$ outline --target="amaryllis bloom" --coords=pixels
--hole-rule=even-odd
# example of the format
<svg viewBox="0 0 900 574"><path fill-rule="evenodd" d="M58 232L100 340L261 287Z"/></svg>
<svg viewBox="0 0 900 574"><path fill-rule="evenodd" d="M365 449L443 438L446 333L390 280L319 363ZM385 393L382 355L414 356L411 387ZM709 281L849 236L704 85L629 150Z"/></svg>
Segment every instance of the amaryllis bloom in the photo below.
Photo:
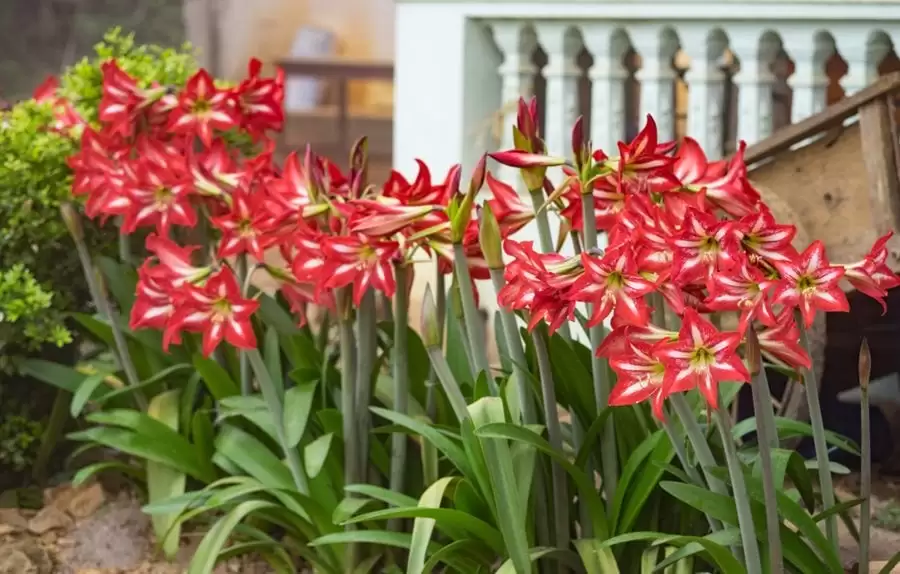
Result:
<svg viewBox="0 0 900 574"><path fill-rule="evenodd" d="M307 149L306 154L302 163L296 152L291 152L285 160L283 173L281 178L274 179L267 184L267 189L274 203L282 206L288 219L292 220L305 218L320 214L328 209L327 202L320 201L319 193L321 169L311 151Z"/></svg>
<svg viewBox="0 0 900 574"><path fill-rule="evenodd" d="M706 303L709 309L717 311L740 311L738 332L744 334L754 318L759 318L765 325L773 325L775 320L768 301L767 296L772 287L776 284L775 280L769 279L758 269L746 263L714 274L708 282L709 296Z"/></svg>
<svg viewBox="0 0 900 574"><path fill-rule="evenodd" d="M617 381L609 396L609 404L613 406L621 406L637 404L651 399L652 410L655 416L660 420L664 419L664 401L667 395L664 385L666 366L656 355L652 346L634 341L628 341L624 352L616 354L610 357L609 364L617 376Z"/></svg>
<svg viewBox="0 0 900 574"><path fill-rule="evenodd" d="M648 115L645 126L630 143L619 142L618 145L620 157L609 159L606 163L613 167L621 180L633 179L639 176L647 177L651 175L671 181L674 186L678 186L679 182L671 172L672 158L664 155L671 148L671 144L663 144L662 149L659 143L657 126L652 117Z"/></svg>
<svg viewBox="0 0 900 574"><path fill-rule="evenodd" d="M243 298L236 278L230 268L223 268L211 277L201 286L190 286L185 289L177 309L166 327L166 335L170 341L178 330L203 333L202 353L208 357L223 340L240 349L255 349L257 344L250 318L260 305L257 301Z"/></svg>
<svg viewBox="0 0 900 574"><path fill-rule="evenodd" d="M192 254L200 248L196 246L180 246L170 239L152 233L145 239L145 245L148 251L153 254L158 264L154 266L150 266L151 259L146 260L142 267L149 276L165 285L170 285L177 290L186 283L196 283L206 278L212 270L208 267L197 267L192 262Z"/></svg>
<svg viewBox="0 0 900 574"><path fill-rule="evenodd" d="M596 226L598 230L607 230L617 223L620 215L624 208L627 198L624 187L617 184L614 177L600 177L593 181L590 187L594 202L594 209ZM572 180L563 195L567 205L561 210L560 215L571 223L572 228L576 230L583 230L582 186L578 180ZM567 167L562 168L566 175L574 175L574 171Z"/></svg>
<svg viewBox="0 0 900 574"><path fill-rule="evenodd" d="M224 215L210 218L211 223L222 232L218 248L218 257L225 258L247 253L251 255L258 261L264 261L264 251L273 245L280 239L273 225L272 218L265 208L266 198L262 192L248 193L244 188L237 188L229 198L229 211Z"/></svg>
<svg viewBox="0 0 900 574"><path fill-rule="evenodd" d="M823 244L817 240L810 245L803 253L793 260L777 264L782 277L777 286L772 303L799 308L805 324L807 328L811 326L814 320L816 310L829 311L849 311L849 305L846 296L838 284L844 274L844 268L837 266L831 266L826 256Z"/></svg>
<svg viewBox="0 0 900 574"><path fill-rule="evenodd" d="M886 245L894 233L890 232L877 240L867 256L858 262L843 266L845 270L844 278L848 280L854 288L878 301L886 313L886 305L884 301L888 289L900 286L900 279L886 264L888 253Z"/></svg>
<svg viewBox="0 0 900 574"><path fill-rule="evenodd" d="M248 65L248 77L232 91L240 113L242 127L257 136L268 130L281 130L284 122L284 109L283 105L284 89L284 72L279 67L274 78L261 78L262 63L258 58L252 58Z"/></svg>
<svg viewBox="0 0 900 574"><path fill-rule="evenodd" d="M798 254L792 246L792 242L796 233L796 228L791 225L781 225L776 222L770 210L763 205L759 205L758 211L742 218L735 224L735 229L743 247L749 255L760 257L771 263L788 261Z"/></svg>
<svg viewBox="0 0 900 574"><path fill-rule="evenodd" d="M516 149L507 150L491 153L488 155L497 162L511 167L520 168L549 167L560 166L566 163L565 159L537 153L533 153Z"/></svg>
<svg viewBox="0 0 900 574"><path fill-rule="evenodd" d="M746 181L743 154L746 145L741 141L738 152L730 162L725 160L710 163L699 144L691 138L685 136L676 155L673 170L685 189L695 193L702 192L709 201L733 217L740 217L754 212L760 196Z"/></svg>
<svg viewBox="0 0 900 574"><path fill-rule="evenodd" d="M454 190L444 184L433 184L430 169L422 160L416 159L418 170L416 179L411 183L397 171L393 170L383 188L384 196L396 199L405 205L433 205L446 207ZM453 172L458 170L459 166L454 166Z"/></svg>
<svg viewBox="0 0 900 574"><path fill-rule="evenodd" d="M395 199L380 197L376 199L362 199L355 202L356 211L349 219L348 229L350 233L360 233L372 237L381 237L386 238L411 227L413 223L423 219L428 215L436 211L443 210L439 206L421 205L404 205Z"/></svg>
<svg viewBox="0 0 900 574"><path fill-rule="evenodd" d="M201 69L189 79L183 90L179 93L177 107L170 112L168 128L174 133L195 134L208 148L212 143L214 129L225 130L234 128L240 123L235 111L235 106L231 91L216 88L213 79L206 70Z"/></svg>
<svg viewBox="0 0 900 574"><path fill-rule="evenodd" d="M610 249L603 257L586 252L582 253L581 258L585 273L573 284L571 295L576 301L591 303L593 307L591 316L588 322L589 326L597 325L614 312L621 321L628 324L645 325L649 319L649 310L642 296L654 291L655 285L637 274L630 249L626 248Z"/></svg>
<svg viewBox="0 0 900 574"><path fill-rule="evenodd" d="M678 331L671 331L648 322L645 326L626 325L615 327L606 336L595 352L598 357L610 358L618 354L626 353L631 342L653 346L664 341L673 342L677 340L679 336Z"/></svg>
<svg viewBox="0 0 900 574"><path fill-rule="evenodd" d="M796 370L809 369L812 365L810 356L800 343L800 332L790 308L785 308L776 318L775 323L757 332L758 342L762 355L774 363Z"/></svg>
<svg viewBox="0 0 900 574"><path fill-rule="evenodd" d="M321 280L324 287L333 289L352 285L354 304L359 305L365 292L371 287L382 292L389 297L393 297L396 287L393 271L393 261L398 254L399 246L398 242L373 239L361 235L331 236L322 243L322 251L325 257L325 264Z"/></svg>
<svg viewBox="0 0 900 574"><path fill-rule="evenodd" d="M155 226L160 235L167 235L171 225L194 227L197 222L197 215L191 197L193 190L192 181L186 171L177 171L177 166L163 167L144 161L136 166L125 183L131 202L124 214L122 229L123 233L133 233L138 227Z"/></svg>
<svg viewBox="0 0 900 574"><path fill-rule="evenodd" d="M164 330L175 309L175 302L173 298L171 283L158 279L148 272L145 266L138 270L138 282L136 288L136 297L130 315L129 328L133 330L148 328ZM176 336L179 334L174 332L169 336ZM177 338L171 342L178 342Z"/></svg>
<svg viewBox="0 0 900 574"><path fill-rule="evenodd" d="M67 99L58 96L59 82L57 78L53 76L49 76L33 93L33 99L38 102L52 102L55 120L52 129L58 132L65 133L74 128L83 126L85 122Z"/></svg>
<svg viewBox="0 0 900 574"><path fill-rule="evenodd" d="M672 240L674 254L673 267L673 278L676 283L684 285L694 282L704 282L715 272L727 269L737 264L740 253L732 221L718 221L714 215L691 210L687 214L681 234Z"/></svg>
<svg viewBox="0 0 900 574"><path fill-rule="evenodd" d="M696 387L704 397L709 406L714 409L718 407L718 383L723 381L736 382L749 382L750 375L736 350L741 341L741 335L734 332L720 332L693 309L687 308L683 315L679 338L676 342L661 344L655 351L665 364L666 373L663 385L667 394L686 391Z"/></svg>
<svg viewBox="0 0 900 574"><path fill-rule="evenodd" d="M534 209L522 201L520 196L513 187L496 179L488 171L486 181L493 197L487 202L500 226L501 233L504 238L514 233L529 223L534 217Z"/></svg>

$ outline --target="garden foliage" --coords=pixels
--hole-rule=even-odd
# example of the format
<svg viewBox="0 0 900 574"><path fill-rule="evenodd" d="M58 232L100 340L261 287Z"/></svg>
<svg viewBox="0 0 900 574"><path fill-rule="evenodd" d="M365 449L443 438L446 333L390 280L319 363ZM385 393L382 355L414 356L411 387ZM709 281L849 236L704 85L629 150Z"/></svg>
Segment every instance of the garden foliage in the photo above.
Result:
<svg viewBox="0 0 900 574"><path fill-rule="evenodd" d="M146 230L135 265L87 255L80 220L68 206L66 222L78 244L98 313L74 316L110 352L83 372L37 359L23 365L28 373L74 393L70 411L85 415L91 426L71 438L117 450L123 456L81 469L78 482L107 469L125 472L145 487L157 537L167 555L174 555L184 526L206 530L190 566L191 574L209 573L223 557L249 552L263 556L278 572L295 572L305 563L324 573L387 571L636 573L674 568L679 571L842 573L835 522L860 501L838 502L832 489L827 444L858 453L858 446L824 431L813 385L809 385L811 424L774 417L765 370L771 364L801 380L814 380L804 332L817 312L847 310L841 279L878 299L900 281L885 265L885 237L862 262L829 263L819 241L795 250L792 226L775 221L748 180L741 153L728 161L709 162L695 141L659 142L652 118L635 140L606 152L590 149L579 122L573 130L571 159L549 156L537 130L535 104L520 103L513 148L492 156L519 169L533 202L487 172L486 157L465 180L458 165L438 179L422 163L413 179L394 172L387 182L369 182L365 140L353 146L346 171L308 149L275 163L271 134L283 128L283 76L265 77L255 60L241 84L222 87L201 69L182 84L140 82L115 59L102 63L102 88L96 126L77 113L61 115L62 129L82 131L71 189L91 220L117 219L125 237ZM492 280L502 308L494 319L501 364L491 364L473 284ZM407 324L413 273L434 274L417 330ZM752 385L757 416L734 425L727 409L744 382ZM799 434L814 436L818 460L807 466L783 441ZM262 293L253 284L264 274L276 283L276 294ZM389 302L390 320L378 320L377 296ZM538 230L538 245L520 238L532 221ZM549 213L563 221L561 237L552 237ZM577 255L564 256L555 249L568 241ZM235 134L257 145L236 147Z"/></svg>

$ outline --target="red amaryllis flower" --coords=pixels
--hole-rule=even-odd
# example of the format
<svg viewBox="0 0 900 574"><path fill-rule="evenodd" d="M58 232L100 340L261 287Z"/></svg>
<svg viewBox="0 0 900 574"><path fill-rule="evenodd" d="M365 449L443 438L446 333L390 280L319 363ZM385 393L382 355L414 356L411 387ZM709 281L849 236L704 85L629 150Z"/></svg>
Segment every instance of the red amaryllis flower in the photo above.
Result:
<svg viewBox="0 0 900 574"><path fill-rule="evenodd" d="M211 223L222 232L218 247L218 257L223 258L249 253L258 261L264 261L264 251L280 240L270 215L265 209L266 197L261 193L249 193L243 188L236 188L229 198L229 211L224 215L210 218Z"/></svg>
<svg viewBox="0 0 900 574"><path fill-rule="evenodd" d="M392 171L384 187L384 196L394 198L398 200L405 205L434 205L446 207L449 203L451 197L454 190L444 183L440 184L433 183L431 173L427 165L421 159L416 159L418 170L416 178L411 184L398 171ZM457 169L455 165L450 173L455 173Z"/></svg>
<svg viewBox="0 0 900 574"><path fill-rule="evenodd" d="M745 143L741 142L738 152L730 162L723 160L718 162L710 163L699 144L693 139L685 137L676 156L673 170L684 188L693 192L704 192L707 199L731 216L740 217L754 212L759 201L759 195L746 181L743 154Z"/></svg>
<svg viewBox="0 0 900 574"><path fill-rule="evenodd" d="M354 202L355 211L349 219L348 228L351 233L360 233L372 237L387 237L411 227L413 223L421 220L430 214L441 209L437 206L423 205L404 205L397 200L381 196L375 199L359 199Z"/></svg>
<svg viewBox="0 0 900 574"><path fill-rule="evenodd" d="M776 364L781 365L797 370L811 368L812 363L809 355L799 342L800 333L790 308L786 308L777 316L774 324L759 331L757 335L761 353Z"/></svg>
<svg viewBox="0 0 900 574"><path fill-rule="evenodd" d="M567 161L563 158L553 157L538 153L533 153L516 149L512 149L498 152L490 153L489 156L496 161L504 165L517 168L551 167L564 165Z"/></svg>
<svg viewBox="0 0 900 574"><path fill-rule="evenodd" d="M746 216L739 220L735 226L736 231L743 247L750 255L760 257L771 263L788 261L796 256L797 252L792 246L792 242L796 233L796 228L791 225L781 225L776 222L770 210L761 203L757 212Z"/></svg>
<svg viewBox="0 0 900 574"><path fill-rule="evenodd" d="M682 233L671 241L674 249L673 278L676 283L684 285L694 282L704 282L716 271L722 271L737 264L739 253L733 221L718 221L713 214L692 210L687 213Z"/></svg>
<svg viewBox="0 0 900 574"><path fill-rule="evenodd" d="M133 233L138 227L155 226L160 235L167 235L170 227L176 225L194 227L197 222L197 215L191 200L193 188L191 180L187 172L179 169L177 163L167 167L152 164L148 161L141 161L131 173L131 177L126 179L127 193L131 200L123 219L122 229L123 233Z"/></svg>
<svg viewBox="0 0 900 574"><path fill-rule="evenodd" d="M279 130L283 127L284 117L283 97L284 89L284 72L279 68L274 78L261 78L262 61L253 57L248 64L248 77L232 92L236 101L241 117L241 126L254 135L259 135L268 130Z"/></svg>
<svg viewBox="0 0 900 574"><path fill-rule="evenodd" d="M578 275L572 274L567 277L568 287L562 277L553 277L547 269L547 265L562 264L567 258L558 254L539 254L533 248L532 242L519 242L508 239L503 244L505 252L513 258L503 274L507 282L498 294L498 303L505 308L514 310L527 309L531 314L527 329L531 330L543 320L547 323L549 332L553 333L564 323L573 319L576 303L568 294L569 289ZM547 279L555 279L552 283Z"/></svg>
<svg viewBox="0 0 900 574"><path fill-rule="evenodd" d="M514 233L529 223L534 217L534 211L531 206L525 204L518 193L510 186L496 179L488 172L486 178L487 184L494 198L487 201L500 226L502 236L505 238Z"/></svg>
<svg viewBox="0 0 900 574"><path fill-rule="evenodd" d="M884 300L888 289L900 286L900 279L886 264L888 253L886 245L894 233L890 232L877 240L867 256L859 262L843 266L845 270L844 277L859 291L871 297L880 303L885 313L887 309Z"/></svg>
<svg viewBox="0 0 900 574"><path fill-rule="evenodd" d="M717 311L740 311L738 332L743 334L754 318L758 317L766 325L774 324L774 318L767 297L768 291L776 284L776 280L768 279L756 268L745 263L739 266L714 274L708 284L709 296L705 302L709 309Z"/></svg>
<svg viewBox="0 0 900 574"><path fill-rule="evenodd" d="M164 330L175 309L174 301L171 291L171 285L154 277L143 265L138 271L139 279L136 288L136 297L130 313L129 328L133 330L148 328ZM179 342L176 332L169 332L169 341L164 341L164 346L168 346L169 342Z"/></svg>
<svg viewBox="0 0 900 574"><path fill-rule="evenodd" d="M229 268L224 268L208 279L202 287L192 286L183 291L178 308L166 327L167 335L170 340L174 337L173 333L184 330L203 333L202 352L208 357L223 340L238 348L245 349L255 349L257 345L250 318L259 306L257 301L243 298L235 276Z"/></svg>
<svg viewBox="0 0 900 574"><path fill-rule="evenodd" d="M596 356L609 358L626 352L631 342L652 346L664 341L674 342L678 339L679 333L656 326L648 322L645 326L626 325L617 327L610 331L596 350Z"/></svg>
<svg viewBox="0 0 900 574"><path fill-rule="evenodd" d="M609 365L617 375L617 382L610 394L609 404L615 406L633 405L651 399L652 410L655 416L660 420L664 419L663 405L667 395L664 385L666 367L663 362L656 357L652 346L634 341L628 341L625 352L610 357Z"/></svg>
<svg viewBox="0 0 900 574"><path fill-rule="evenodd" d="M38 102L51 102L53 106L55 120L52 129L59 132L65 132L75 127L84 125L84 121L67 99L58 96L59 82L57 78L53 76L49 76L33 93L33 99Z"/></svg>
<svg viewBox="0 0 900 574"><path fill-rule="evenodd" d="M168 128L174 133L195 134L208 148L212 143L214 129L227 130L236 127L239 123L234 108L232 92L215 88L213 79L206 70L201 69L189 79L185 87L178 96L178 105L170 112Z"/></svg>
<svg viewBox="0 0 900 574"><path fill-rule="evenodd" d="M711 408L718 408L718 383L722 381L739 382L749 382L750 376L736 350L741 341L741 335L733 332L720 332L693 309L687 308L684 313L678 341L660 345L656 352L666 365L666 377L663 385L667 394L684 391L697 387Z"/></svg>
<svg viewBox="0 0 900 574"><path fill-rule="evenodd" d="M658 139L658 130L655 122L649 114L645 126L630 143L618 142L620 157L617 159L611 159L606 162L613 164L621 180L632 179L642 175L646 177L651 175L669 181L671 187L678 187L680 183L671 172L672 158L664 155L670 147L664 143L661 151Z"/></svg>
<svg viewBox="0 0 900 574"><path fill-rule="evenodd" d="M627 324L644 325L649 321L649 311L642 297L655 289L655 285L637 274L630 248L609 250L604 256L600 257L584 252L581 259L585 272L572 286L571 296L578 301L592 303L593 311L588 323L589 326L597 325L614 311L617 318Z"/></svg>
<svg viewBox="0 0 900 574"><path fill-rule="evenodd" d="M371 287L380 291L389 297L393 296L396 286L393 274L392 263L399 250L398 242L372 239L361 235L328 237L322 245L322 251L325 256L325 266L322 279L325 288L338 288L353 284L353 302L359 305L365 292Z"/></svg>
<svg viewBox="0 0 900 574"><path fill-rule="evenodd" d="M181 246L169 239L152 233L145 239L145 245L148 251L154 255L159 265L149 266L150 259L146 260L143 267L148 275L154 279L178 289L186 283L194 283L200 281L209 275L211 268L194 266L192 262L192 253L197 250L199 246Z"/></svg>
<svg viewBox="0 0 900 574"><path fill-rule="evenodd" d="M849 311L849 304L844 293L840 288L839 283L844 274L844 268L836 266L831 266L826 256L823 244L817 240L810 245L803 253L793 260L778 264L778 269L782 276L774 294L773 303L799 308L807 328L813 324L816 309L826 311Z"/></svg>

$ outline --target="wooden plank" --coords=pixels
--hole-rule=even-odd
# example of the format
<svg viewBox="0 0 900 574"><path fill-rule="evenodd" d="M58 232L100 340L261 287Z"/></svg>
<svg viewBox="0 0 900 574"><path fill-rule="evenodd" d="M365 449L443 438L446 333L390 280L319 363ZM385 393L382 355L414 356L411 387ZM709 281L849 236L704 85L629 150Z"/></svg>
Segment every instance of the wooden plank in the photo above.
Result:
<svg viewBox="0 0 900 574"><path fill-rule="evenodd" d="M290 58L278 62L278 66L284 70L285 74L292 75L305 75L336 79L359 80L372 79L393 80L394 66L392 62L351 60L339 58L320 59L308 58Z"/></svg>
<svg viewBox="0 0 900 574"><path fill-rule="evenodd" d="M894 72L883 77L870 86L828 107L824 110L800 122L783 128L762 141L748 147L745 153L746 164L752 164L768 158L788 149L792 146L830 128L839 126L844 120L855 115L861 107L888 94L900 91L900 72Z"/></svg>
<svg viewBox="0 0 900 574"><path fill-rule="evenodd" d="M860 126L862 137L862 155L868 178L869 199L874 223L879 236L891 230L900 230L900 184L897 177L897 167L895 163L895 148L897 144L893 139L891 126L893 122L886 98L880 98L868 103L859 109Z"/></svg>

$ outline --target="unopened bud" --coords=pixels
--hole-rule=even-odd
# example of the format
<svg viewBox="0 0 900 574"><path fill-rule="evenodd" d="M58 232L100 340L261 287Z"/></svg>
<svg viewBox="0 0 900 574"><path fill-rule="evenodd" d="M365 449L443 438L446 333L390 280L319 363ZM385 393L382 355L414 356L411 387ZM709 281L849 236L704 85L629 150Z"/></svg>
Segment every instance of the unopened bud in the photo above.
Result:
<svg viewBox="0 0 900 574"><path fill-rule="evenodd" d="M585 158L585 146L584 135L583 116L579 116L573 127L571 137L571 142L574 161L575 165L580 171Z"/></svg>
<svg viewBox="0 0 900 574"><path fill-rule="evenodd" d="M868 343L866 338L863 338L862 341L859 356L858 368L859 384L861 389L867 389L870 381L871 373L871 355Z"/></svg>
<svg viewBox="0 0 900 574"><path fill-rule="evenodd" d="M760 373L762 367L760 349L758 338L752 326L748 326L746 333L745 357L751 375L754 377Z"/></svg>
<svg viewBox="0 0 900 574"><path fill-rule="evenodd" d="M422 341L426 349L441 348L441 334L440 323L437 313L437 309L432 292L431 287L427 285L423 299L421 318L421 335Z"/></svg>
<svg viewBox="0 0 900 574"><path fill-rule="evenodd" d="M484 184L486 173L486 164L487 154L483 154L474 168L470 181L469 190L469 194L474 196L476 194L480 191Z"/></svg>
<svg viewBox="0 0 900 574"><path fill-rule="evenodd" d="M503 261L502 252L501 233L499 224L489 205L485 204L481 211L480 231L479 236L481 249L487 264L490 269L502 269L504 265Z"/></svg>
<svg viewBox="0 0 900 574"><path fill-rule="evenodd" d="M69 202L63 202L60 207L61 214L67 229L75 241L81 242L84 238L83 229L80 220L80 216L74 206Z"/></svg>

